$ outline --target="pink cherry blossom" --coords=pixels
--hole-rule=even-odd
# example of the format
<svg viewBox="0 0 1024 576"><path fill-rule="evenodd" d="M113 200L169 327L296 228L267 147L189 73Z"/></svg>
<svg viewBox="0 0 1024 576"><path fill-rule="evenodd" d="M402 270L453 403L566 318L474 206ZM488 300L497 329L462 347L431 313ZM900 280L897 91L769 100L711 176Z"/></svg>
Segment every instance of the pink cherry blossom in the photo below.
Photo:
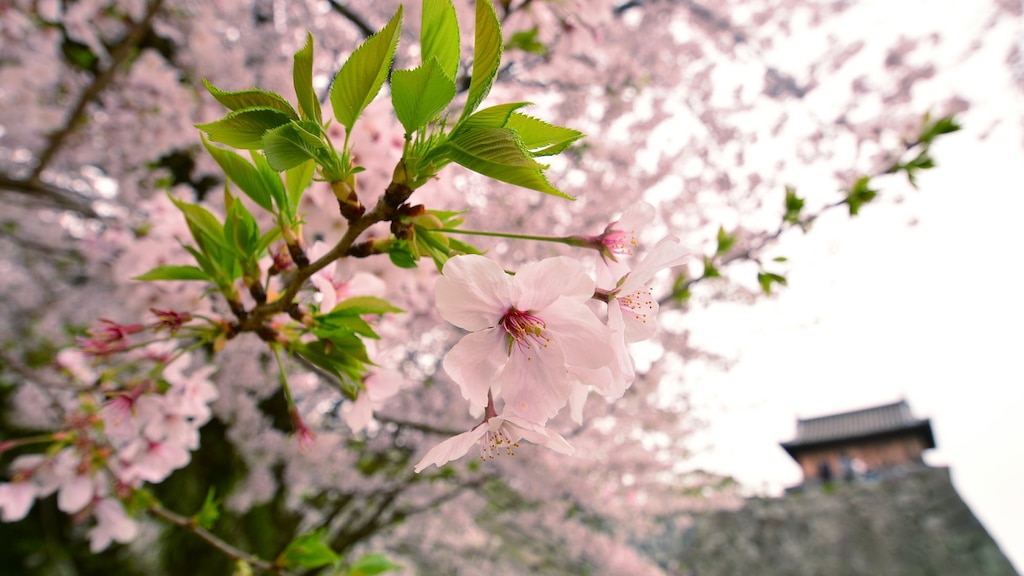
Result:
<svg viewBox="0 0 1024 576"><path fill-rule="evenodd" d="M25 480L0 484L0 520L7 522L13 522L23 519L31 508L36 496L36 488L32 482Z"/></svg>
<svg viewBox="0 0 1024 576"><path fill-rule="evenodd" d="M501 455L514 456L519 446L518 441L522 439L547 447L561 454L572 454L574 450L562 436L547 430L542 426L515 416L504 416L498 415L489 417L471 430L448 439L431 449L415 467L417 474L430 465L442 466L465 455L475 443L480 445L480 459L487 460Z"/></svg>
<svg viewBox="0 0 1024 576"><path fill-rule="evenodd" d="M614 329L621 327L626 342L630 343L645 340L653 336L656 330L656 317L660 306L653 297L647 285L660 270L680 265L686 261L688 254L682 247L677 238L669 236L659 241L641 261L619 280L617 286L610 291L609 311L609 325Z"/></svg>
<svg viewBox="0 0 1024 576"><path fill-rule="evenodd" d="M492 261L478 254L450 258L435 286L436 302L441 316L456 326L471 331L452 348L443 362L444 369L460 387L464 397L476 406L484 406L490 393L505 400L506 412L542 425L564 406L571 392L569 367L600 368L612 354L612 333L585 305L593 294L594 281L584 273L578 261L564 257L557 257L526 265L513 277Z"/></svg>
<svg viewBox="0 0 1024 576"><path fill-rule="evenodd" d="M394 396L405 387L405 379L401 374L393 370L379 369L373 369L363 381L364 387L354 401L345 403L342 407L342 415L347 425L356 433L366 429L373 417L373 412L383 406L387 400Z"/></svg>
<svg viewBox="0 0 1024 576"><path fill-rule="evenodd" d="M134 539L138 532L138 525L126 512L120 501L112 498L105 498L98 501L93 508L93 513L98 524L89 530L90 550L95 553L105 550L113 540L124 544Z"/></svg>
<svg viewBox="0 0 1024 576"><path fill-rule="evenodd" d="M335 262L316 272L310 280L321 294L320 310L325 313L331 311L339 301L349 297L358 295L373 296L383 296L386 290L385 282L375 275L365 272L356 272L347 258ZM323 242L317 242L311 247L309 256L311 261L316 261L329 251L329 247Z"/></svg>

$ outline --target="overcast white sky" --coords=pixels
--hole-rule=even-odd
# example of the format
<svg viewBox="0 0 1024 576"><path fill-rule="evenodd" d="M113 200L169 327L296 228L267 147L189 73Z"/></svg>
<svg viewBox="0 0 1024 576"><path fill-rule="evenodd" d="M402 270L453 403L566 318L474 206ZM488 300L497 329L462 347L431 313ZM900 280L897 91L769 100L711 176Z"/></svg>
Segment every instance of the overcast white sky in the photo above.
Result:
<svg viewBox="0 0 1024 576"><path fill-rule="evenodd" d="M711 427L706 438L714 447L694 462L733 475L751 488L774 492L801 479L799 470L777 443L794 437L796 419L907 399L917 416L931 418L938 447L926 457L930 464L951 466L954 486L1020 571L1024 572L1024 465L1022 453L1024 406L1024 303L1020 245L1024 214L1024 161L1021 98L1014 96L1005 109L980 108L962 117L969 129L949 137L934 148L940 168L920 179L921 192L909 194L903 204L870 205L853 221L842 213L818 222L809 236L787 236L780 251L790 258L789 286L777 297L750 306L721 305L687 316L695 342L739 359L730 372L696 370L689 382ZM1006 119L982 141L977 137L993 116Z"/></svg>

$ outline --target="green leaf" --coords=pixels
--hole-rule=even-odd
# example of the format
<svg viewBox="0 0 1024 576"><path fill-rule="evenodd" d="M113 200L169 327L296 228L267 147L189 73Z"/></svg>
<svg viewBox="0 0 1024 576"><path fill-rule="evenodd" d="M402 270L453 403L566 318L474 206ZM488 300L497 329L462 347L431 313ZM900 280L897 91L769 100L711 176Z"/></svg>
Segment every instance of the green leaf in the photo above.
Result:
<svg viewBox="0 0 1024 576"><path fill-rule="evenodd" d="M931 123L929 115L925 115L924 122L919 137L919 141L927 145L932 143L935 138L940 135L959 131L962 127L955 119L953 115L944 116Z"/></svg>
<svg viewBox="0 0 1024 576"><path fill-rule="evenodd" d="M340 557L335 553L325 541L326 529L323 529L297 537L290 542L279 558L279 562L287 568L292 569L300 567L305 568L316 568L340 561Z"/></svg>
<svg viewBox="0 0 1024 576"><path fill-rule="evenodd" d="M405 311L392 305L387 301L381 298L372 296L359 296L346 299L337 304L329 316L358 316L366 314L371 314L380 315L388 313L401 313Z"/></svg>
<svg viewBox="0 0 1024 576"><path fill-rule="evenodd" d="M454 81L458 72L460 56L460 35L455 8L451 0L424 0L421 24L421 53L422 61L426 63L436 58L444 74Z"/></svg>
<svg viewBox="0 0 1024 576"><path fill-rule="evenodd" d="M261 207L268 211L273 212L272 194L259 174L258 170L243 157L233 151L210 145L204 137L203 144L230 180L236 184L242 191Z"/></svg>
<svg viewBox="0 0 1024 576"><path fill-rule="evenodd" d="M329 163L331 152L318 134L319 128L307 121L286 124L266 132L263 137L263 147L270 167L279 172L285 171L300 165L309 160L313 160L319 163Z"/></svg>
<svg viewBox="0 0 1024 576"><path fill-rule="evenodd" d="M505 45L505 50L519 49L525 52L539 55L543 57L547 57L549 53L548 46L538 40L538 35L539 29L537 25L531 29L526 31L520 31L513 34L509 39Z"/></svg>
<svg viewBox="0 0 1024 576"><path fill-rule="evenodd" d="M285 114L291 119L298 120L299 116L291 105L281 96L275 93L259 89L253 89L231 92L222 91L203 78L203 84L215 99L230 110L241 110L251 108L270 108L275 109Z"/></svg>
<svg viewBox="0 0 1024 576"><path fill-rule="evenodd" d="M534 156L548 156L557 154L563 151L576 141L584 137L584 133L564 127L553 125L538 119L519 113L513 113L508 121L507 126L516 132Z"/></svg>
<svg viewBox="0 0 1024 576"><path fill-rule="evenodd" d="M802 211L805 203L803 199L798 196L794 188L787 186L786 188L784 221L791 224L796 224L800 223Z"/></svg>
<svg viewBox="0 0 1024 576"><path fill-rule="evenodd" d="M457 92L454 81L443 72L436 58L432 58L421 66L411 70L395 70L392 75L392 101L397 116L405 129L408 138L418 129L437 117L442 110L451 102Z"/></svg>
<svg viewBox="0 0 1024 576"><path fill-rule="evenodd" d="M243 260L254 262L259 256L256 252L260 237L259 227L255 219L241 201L234 199L229 204L225 221L224 232L226 241L234 247Z"/></svg>
<svg viewBox="0 0 1024 576"><path fill-rule="evenodd" d="M472 114L488 94L498 73L502 50L502 40L500 26L497 15L490 0L478 0L476 4L476 18L474 44L474 56L473 67L467 99L460 121Z"/></svg>
<svg viewBox="0 0 1024 576"><path fill-rule="evenodd" d="M172 201L183 213L194 238L204 252L209 252L208 248L214 245L224 248L229 247L224 239L223 227L217 218L206 209L198 205L192 204L170 197Z"/></svg>
<svg viewBox="0 0 1024 576"><path fill-rule="evenodd" d="M222 119L208 123L195 125L208 134L210 140L226 144L239 149L260 149L263 145L263 135L267 131L289 123L293 120L289 115L277 109L269 107L253 107L232 112Z"/></svg>
<svg viewBox="0 0 1024 576"><path fill-rule="evenodd" d="M198 525L208 530L212 528L220 516L219 503L215 497L215 489L211 487L208 492L201 508L197 514L193 517Z"/></svg>
<svg viewBox="0 0 1024 576"><path fill-rule="evenodd" d="M336 377L343 385L342 391L352 399L358 394L358 390L353 386L346 386L351 381L361 381L366 371L365 365L369 363L364 344L359 338L353 335L346 337L331 337L329 342L318 340L307 343L295 343L291 345L294 352Z"/></svg>
<svg viewBox="0 0 1024 576"><path fill-rule="evenodd" d="M717 242L716 255L723 255L729 251L734 245L737 239L736 235L731 235L725 232L724 227L720 226L717 236Z"/></svg>
<svg viewBox="0 0 1024 576"><path fill-rule="evenodd" d="M479 111L461 121L458 126L453 132L453 134L465 129L472 128L502 128L506 127L515 110L533 104L529 102L514 102L492 106Z"/></svg>
<svg viewBox="0 0 1024 576"><path fill-rule="evenodd" d="M402 566L394 563L382 554L375 553L365 555L358 559L349 571L349 576L374 576L402 568Z"/></svg>
<svg viewBox="0 0 1024 576"><path fill-rule="evenodd" d="M876 197L878 192L869 187L870 181L870 176L864 176L859 178L849 192L844 202L848 204L850 216L857 215L862 205L868 203Z"/></svg>
<svg viewBox="0 0 1024 576"><path fill-rule="evenodd" d="M286 171L285 178L289 208L289 213L294 215L297 211L298 205L304 192L311 182L315 172L316 164L312 159L305 162Z"/></svg>
<svg viewBox="0 0 1024 576"><path fill-rule="evenodd" d="M757 277L762 289L765 294L771 294L772 286L774 284L786 285L787 281L785 277L777 274L766 272L759 272Z"/></svg>
<svg viewBox="0 0 1024 576"><path fill-rule="evenodd" d="M403 10L402 5L389 22L381 31L364 41L351 55L335 77L330 96L335 117L350 133L357 119L363 110L374 98L386 79L399 39Z"/></svg>
<svg viewBox="0 0 1024 576"><path fill-rule="evenodd" d="M483 175L505 182L568 199L574 198L553 187L541 171L547 167L532 159L519 137L512 130L505 128L473 128L466 130L461 130L439 148L438 153L446 158Z"/></svg>
<svg viewBox="0 0 1024 576"><path fill-rule="evenodd" d="M389 258L394 265L400 268L410 269L418 267L417 259L413 254L407 241L392 241L388 252Z"/></svg>
<svg viewBox="0 0 1024 576"><path fill-rule="evenodd" d="M711 258L704 257L704 270L702 274L702 277L710 279L711 278L715 278L722 277Z"/></svg>
<svg viewBox="0 0 1024 576"><path fill-rule="evenodd" d="M189 280L210 281L210 276L202 270L194 266L184 265L162 265L156 267L141 275L131 278L134 280L149 281L162 280Z"/></svg>
<svg viewBox="0 0 1024 576"><path fill-rule="evenodd" d="M295 216L294 210L289 211L289 199L279 173L272 168L264 155L257 151L252 151L251 156L262 183L268 189L279 211L288 215L289 219L293 220Z"/></svg>
<svg viewBox="0 0 1024 576"><path fill-rule="evenodd" d="M309 120L322 126L322 114L320 104L313 88L313 33L307 33L307 41L303 48L295 53L293 63L293 81L301 115L303 120Z"/></svg>

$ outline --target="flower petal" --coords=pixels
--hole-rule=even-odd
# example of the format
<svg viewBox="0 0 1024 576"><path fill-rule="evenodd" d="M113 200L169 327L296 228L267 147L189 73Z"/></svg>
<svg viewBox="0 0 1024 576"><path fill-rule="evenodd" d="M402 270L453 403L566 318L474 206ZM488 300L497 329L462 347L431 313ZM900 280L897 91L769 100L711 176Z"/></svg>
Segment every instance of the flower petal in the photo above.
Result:
<svg viewBox="0 0 1024 576"><path fill-rule="evenodd" d="M501 363L508 357L508 336L501 328L492 328L466 335L449 351L443 362L444 369L460 387L464 398L479 406L484 406L487 402L487 393L501 367ZM500 394L500 384L494 391Z"/></svg>
<svg viewBox="0 0 1024 576"><path fill-rule="evenodd" d="M519 298L514 303L517 309L524 311L541 311L563 296L582 301L590 298L594 292L594 280L584 273L580 261L565 257L553 257L526 265L515 275L515 281L521 290Z"/></svg>
<svg viewBox="0 0 1024 576"><path fill-rule="evenodd" d="M450 438L431 449L414 468L416 474L432 464L440 467L450 461L460 458L487 433L488 427L485 422L469 431Z"/></svg>
<svg viewBox="0 0 1024 576"><path fill-rule="evenodd" d="M449 259L435 285L435 301L441 316L449 322L461 328L471 331L476 331L495 326L513 301L516 291L513 281L498 264L487 258L479 255L462 255Z"/></svg>

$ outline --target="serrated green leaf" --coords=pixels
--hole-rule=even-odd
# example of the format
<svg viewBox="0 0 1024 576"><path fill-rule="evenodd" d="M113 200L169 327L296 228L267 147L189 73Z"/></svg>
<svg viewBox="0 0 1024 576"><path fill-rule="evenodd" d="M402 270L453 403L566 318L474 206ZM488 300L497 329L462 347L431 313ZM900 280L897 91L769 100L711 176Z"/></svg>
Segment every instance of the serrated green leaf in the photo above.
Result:
<svg viewBox="0 0 1024 576"><path fill-rule="evenodd" d="M352 53L336 76L330 94L334 115L349 133L363 110L374 98L386 79L399 39L403 9L400 5L398 10L386 26L380 31L366 40Z"/></svg>
<svg viewBox="0 0 1024 576"><path fill-rule="evenodd" d="M349 576L374 576L399 569L403 566L396 564L383 555L378 553L364 555L354 563L349 572Z"/></svg>
<svg viewBox="0 0 1024 576"><path fill-rule="evenodd" d="M395 70L392 75L392 101L397 116L405 129L407 137L436 117L452 100L457 92L454 81L444 73L436 58L432 58L421 66L411 70Z"/></svg>
<svg viewBox="0 0 1024 576"><path fill-rule="evenodd" d="M507 126L516 132L534 156L548 156L560 153L566 149L574 142L584 137L584 133L564 127L553 125L530 116L518 113L513 113L507 122Z"/></svg>
<svg viewBox="0 0 1024 576"><path fill-rule="evenodd" d="M195 125L196 127L205 132L212 141L223 143L239 149L260 149L263 145L263 135L267 131L289 123L293 120L289 115L275 108L267 107L255 107L235 111L230 113L223 119L208 123Z"/></svg>
<svg viewBox="0 0 1024 576"><path fill-rule="evenodd" d="M574 198L553 187L541 171L547 167L533 160L519 138L512 130L505 128L473 128L466 130L461 130L440 147L438 152L446 158L474 171L494 179L568 199Z"/></svg>
<svg viewBox="0 0 1024 576"><path fill-rule="evenodd" d="M475 113L461 121L453 132L453 134L465 129L472 128L501 128L508 127L508 123L513 114L518 109L533 104L529 102L514 102L501 104L486 108Z"/></svg>
<svg viewBox="0 0 1024 576"><path fill-rule="evenodd" d="M279 558L279 562L287 568L291 569L299 567L306 568L316 568L339 561L340 557L335 553L325 541L326 533L325 529L308 534L299 536L290 542Z"/></svg>
<svg viewBox="0 0 1024 576"><path fill-rule="evenodd" d="M436 57L441 69L448 78L455 79L458 73L460 54L460 33L455 8L451 0L425 0L423 3L421 25L421 56L424 63Z"/></svg>
<svg viewBox="0 0 1024 576"><path fill-rule="evenodd" d="M309 160L288 170L286 170L285 179L290 214L295 214L300 200L305 191L311 183L315 172L316 164L313 160Z"/></svg>
<svg viewBox="0 0 1024 576"><path fill-rule="evenodd" d="M313 33L307 33L307 41L303 48L295 53L293 61L293 81L301 115L303 120L309 120L322 126L322 114L320 104L313 87Z"/></svg>
<svg viewBox="0 0 1024 576"><path fill-rule="evenodd" d="M478 0L476 4L476 17L474 43L474 58L469 90L465 107L459 121L472 114L488 94L498 73L503 46L499 21L491 0Z"/></svg>
<svg viewBox="0 0 1024 576"><path fill-rule="evenodd" d="M156 267L141 275L131 278L134 280L146 281L185 280L190 281L194 280L205 281L210 281L209 275L201 269L194 266L184 265L162 265Z"/></svg>
<svg viewBox="0 0 1024 576"><path fill-rule="evenodd" d="M249 260L253 261L257 258L256 249L259 242L260 232L255 219L241 201L235 200L230 203L225 221L224 232L226 241L232 246L243 260Z"/></svg>
<svg viewBox="0 0 1024 576"><path fill-rule="evenodd" d="M298 120L299 116L289 102L276 93L259 89L253 89L231 92L220 90L203 78L203 84L215 99L227 108L234 111L252 108L273 108L285 114L291 119Z"/></svg>
<svg viewBox="0 0 1024 576"><path fill-rule="evenodd" d="M282 172L300 165L309 160L320 162L329 162L330 151L319 135L311 130L318 131L316 127L307 121L302 123L294 122L280 126L265 133L263 137L263 146L268 163L275 171Z"/></svg>
<svg viewBox="0 0 1024 576"><path fill-rule="evenodd" d="M204 137L203 144L230 180L236 184L242 191L261 207L268 211L273 212L272 194L259 174L257 169L243 157L233 151L210 145Z"/></svg>

